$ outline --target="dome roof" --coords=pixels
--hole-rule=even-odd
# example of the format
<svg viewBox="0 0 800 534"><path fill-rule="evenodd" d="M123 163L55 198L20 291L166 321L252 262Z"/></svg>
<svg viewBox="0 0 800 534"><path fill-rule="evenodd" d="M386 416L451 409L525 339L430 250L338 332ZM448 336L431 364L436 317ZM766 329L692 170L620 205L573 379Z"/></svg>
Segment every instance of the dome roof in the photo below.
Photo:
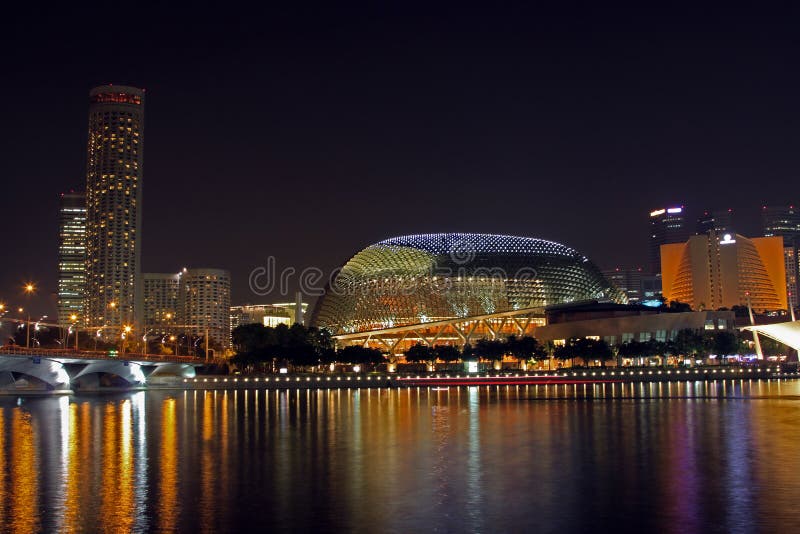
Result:
<svg viewBox="0 0 800 534"><path fill-rule="evenodd" d="M369 246L356 254L344 265L318 301L311 318L313 325L327 328L336 334L366 331L454 318L474 316L583 300L596 299L626 302L625 296L608 282L590 261L573 249L559 243L540 239L501 235L462 233L436 233L394 237Z"/></svg>

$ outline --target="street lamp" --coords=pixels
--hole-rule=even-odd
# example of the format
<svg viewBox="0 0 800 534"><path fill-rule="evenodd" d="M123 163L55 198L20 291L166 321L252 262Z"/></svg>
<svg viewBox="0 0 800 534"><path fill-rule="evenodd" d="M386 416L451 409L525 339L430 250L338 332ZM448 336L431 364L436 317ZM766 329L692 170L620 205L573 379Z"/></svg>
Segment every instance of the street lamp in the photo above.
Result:
<svg viewBox="0 0 800 534"><path fill-rule="evenodd" d="M78 336L77 321L78 317L75 313L70 316L70 319L72 323L72 328L74 329L75 339L75 347L76 353L79 349L78 342L79 344Z"/></svg>
<svg viewBox="0 0 800 534"><path fill-rule="evenodd" d="M23 287L24 292L29 297L35 292L36 288L34 283L28 281ZM26 348L30 349L30 312L28 311L26 326ZM20 314L24 310L20 307Z"/></svg>
<svg viewBox="0 0 800 534"><path fill-rule="evenodd" d="M125 354L125 348L127 336L132 332L132 328L130 325L126 325L123 327L122 340L121 354Z"/></svg>

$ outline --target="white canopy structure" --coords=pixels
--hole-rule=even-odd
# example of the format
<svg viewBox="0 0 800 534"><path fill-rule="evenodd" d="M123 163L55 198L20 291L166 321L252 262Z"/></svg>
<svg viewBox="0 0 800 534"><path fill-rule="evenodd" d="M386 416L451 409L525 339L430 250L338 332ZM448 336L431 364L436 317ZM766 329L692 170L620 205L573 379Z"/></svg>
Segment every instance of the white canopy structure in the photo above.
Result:
<svg viewBox="0 0 800 534"><path fill-rule="evenodd" d="M800 321L792 321L788 322L764 325L747 326L742 328L744 330L749 330L762 335L766 336L786 345L796 350L800 350Z"/></svg>

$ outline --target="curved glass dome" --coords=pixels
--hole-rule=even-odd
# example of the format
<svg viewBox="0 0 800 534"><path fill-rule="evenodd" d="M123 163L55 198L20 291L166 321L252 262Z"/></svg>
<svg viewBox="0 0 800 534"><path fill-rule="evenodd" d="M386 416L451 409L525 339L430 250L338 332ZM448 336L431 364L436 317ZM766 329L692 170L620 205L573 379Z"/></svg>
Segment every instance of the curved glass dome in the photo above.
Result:
<svg viewBox="0 0 800 534"><path fill-rule="evenodd" d="M590 261L573 249L559 243L540 239L500 235L462 233L415 234L391 238L369 246L359 252L344 265L318 301L311 318L312 325L327 328L335 334L359 332L465 317L592 299L626 302L624 294L610 284Z"/></svg>

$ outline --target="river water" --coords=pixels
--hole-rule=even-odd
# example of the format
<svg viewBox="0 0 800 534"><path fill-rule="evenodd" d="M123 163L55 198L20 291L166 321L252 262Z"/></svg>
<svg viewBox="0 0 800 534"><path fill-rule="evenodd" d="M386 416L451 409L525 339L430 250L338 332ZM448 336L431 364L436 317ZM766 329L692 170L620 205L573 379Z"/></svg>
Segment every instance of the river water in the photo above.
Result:
<svg viewBox="0 0 800 534"><path fill-rule="evenodd" d="M432 389L147 391L107 396L0 398L0 531L181 531L516 532L800 532L800 381L722 381L711 383L640 384L593 386L533 386Z"/></svg>

